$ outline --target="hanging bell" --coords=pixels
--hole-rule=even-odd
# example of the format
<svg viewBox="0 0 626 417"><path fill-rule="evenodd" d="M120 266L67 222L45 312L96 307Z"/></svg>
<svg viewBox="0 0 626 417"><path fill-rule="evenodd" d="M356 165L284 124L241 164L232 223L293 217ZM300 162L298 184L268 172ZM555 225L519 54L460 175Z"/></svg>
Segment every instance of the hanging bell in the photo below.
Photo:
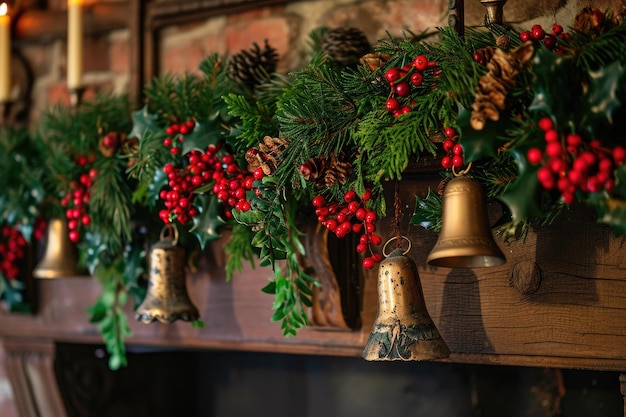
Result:
<svg viewBox="0 0 626 417"><path fill-rule="evenodd" d="M184 249L177 245L178 236L175 228L168 225L161 234L161 239L150 248L150 272L147 293L143 301L136 311L136 319L145 323L150 323L157 320L163 323L171 323L176 320L193 321L199 319L199 312L190 300L186 286L185 263ZM166 236L165 231L173 229L174 236Z"/></svg>
<svg viewBox="0 0 626 417"><path fill-rule="evenodd" d="M389 361L400 360L404 361L441 359L449 356L450 351L427 311L417 268L413 260L403 254L399 247L391 252L387 258L381 262L378 274L378 290L379 294L378 309L378 314L363 352L363 358L369 361Z"/></svg>
<svg viewBox="0 0 626 417"><path fill-rule="evenodd" d="M75 246L70 240L68 236L68 228L67 221L62 218L54 218L49 221L46 234L45 243L45 250L42 258L33 270L33 276L37 278L51 279L71 277L83 276L87 273L78 268L78 259Z"/></svg>
<svg viewBox="0 0 626 417"><path fill-rule="evenodd" d="M491 232L486 207L486 200L480 183L472 178L462 176L453 178L446 186L443 194L442 215L442 227L437 242L428 256L426 261L429 265L453 268L467 268L490 267L500 265L506 262L505 257L495 241Z"/></svg>

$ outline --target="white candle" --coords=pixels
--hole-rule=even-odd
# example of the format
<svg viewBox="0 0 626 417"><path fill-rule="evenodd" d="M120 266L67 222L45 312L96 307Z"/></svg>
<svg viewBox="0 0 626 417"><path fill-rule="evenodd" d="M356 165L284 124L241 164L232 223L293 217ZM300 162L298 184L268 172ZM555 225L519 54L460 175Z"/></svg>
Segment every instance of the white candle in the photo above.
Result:
<svg viewBox="0 0 626 417"><path fill-rule="evenodd" d="M82 0L68 0L68 16L67 55L67 85L68 89L74 89L82 87L83 59L82 53L83 45L83 31Z"/></svg>
<svg viewBox="0 0 626 417"><path fill-rule="evenodd" d="M6 3L2 3L0 6L0 101L9 101L11 98L11 59L10 18L8 14L8 7Z"/></svg>

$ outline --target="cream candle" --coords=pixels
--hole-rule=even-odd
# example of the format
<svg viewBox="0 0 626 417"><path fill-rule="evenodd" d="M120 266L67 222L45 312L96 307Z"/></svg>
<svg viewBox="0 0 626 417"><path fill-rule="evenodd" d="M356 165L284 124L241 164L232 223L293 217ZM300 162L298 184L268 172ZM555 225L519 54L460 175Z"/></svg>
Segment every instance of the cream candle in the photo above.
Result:
<svg viewBox="0 0 626 417"><path fill-rule="evenodd" d="M82 87L83 63L82 48L83 50L83 0L68 0L68 23L67 46L67 85L68 89L76 89Z"/></svg>
<svg viewBox="0 0 626 417"><path fill-rule="evenodd" d="M6 3L2 3L0 6L0 101L9 101L11 98L11 60L10 17L8 14L8 7Z"/></svg>

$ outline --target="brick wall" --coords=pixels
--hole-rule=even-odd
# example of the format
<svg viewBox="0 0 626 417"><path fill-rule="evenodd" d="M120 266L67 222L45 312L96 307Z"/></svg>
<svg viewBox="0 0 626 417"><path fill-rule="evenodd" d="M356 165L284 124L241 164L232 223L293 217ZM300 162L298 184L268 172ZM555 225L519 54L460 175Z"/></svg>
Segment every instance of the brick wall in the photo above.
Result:
<svg viewBox="0 0 626 417"><path fill-rule="evenodd" d="M447 0L402 0L396 1L318 0L314 1L294 1L285 6L261 8L243 13L220 16L179 27L169 27L162 32L159 54L161 58L160 72L196 71L198 64L205 55L214 52L227 54L250 48L253 42L262 43L266 38L280 54L279 72L285 72L301 67L306 61L308 36L312 30L323 25L332 28L341 26L358 28L365 32L372 43L386 36L387 31L393 35L400 35L407 30L417 33L425 29L445 25L447 20ZM130 34L128 30L119 30L101 37L85 39L85 82L92 91L100 89L124 92L129 88ZM32 119L36 120L41 109L56 103L66 103L68 99L65 84L66 52L64 40L24 45L22 51L32 65L36 78L34 85ZM505 20L519 22L534 21L548 25L555 21L570 22L575 11L589 0L540 0L533 2L521 2L509 1L505 9ZM484 8L479 2L467 0L465 5L467 25L480 24L484 15ZM598 7L604 8L612 2L623 6L625 0L600 0L595 2Z"/></svg>

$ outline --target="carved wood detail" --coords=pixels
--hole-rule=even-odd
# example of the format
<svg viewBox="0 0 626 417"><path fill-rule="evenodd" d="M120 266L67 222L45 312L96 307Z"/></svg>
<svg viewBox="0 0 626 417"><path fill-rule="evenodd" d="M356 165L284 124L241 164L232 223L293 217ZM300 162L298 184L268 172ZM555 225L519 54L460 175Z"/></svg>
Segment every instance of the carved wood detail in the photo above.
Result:
<svg viewBox="0 0 626 417"><path fill-rule="evenodd" d="M54 361L55 349L52 342L39 342L31 340L25 341L3 339L3 344L6 354L5 363L7 374L12 384L17 407L21 417L67 417L60 394L57 387L57 383L54 371Z"/></svg>

